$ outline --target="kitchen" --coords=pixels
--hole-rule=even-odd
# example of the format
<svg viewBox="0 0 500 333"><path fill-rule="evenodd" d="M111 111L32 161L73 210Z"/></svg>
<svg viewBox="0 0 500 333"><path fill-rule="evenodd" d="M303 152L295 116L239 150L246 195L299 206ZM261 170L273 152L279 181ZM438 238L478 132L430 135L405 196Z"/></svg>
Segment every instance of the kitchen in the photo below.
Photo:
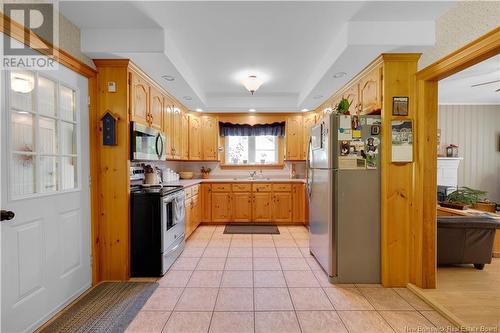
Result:
<svg viewBox="0 0 500 333"><path fill-rule="evenodd" d="M434 125L422 105L433 111L432 97L424 99L421 89L438 89L421 78L426 68L466 42L487 43L478 59L492 54L499 29L488 13L495 13L494 4L331 2L227 2L127 2L62 2L57 11L61 45L56 44L58 69L34 70L11 68L2 75L2 97L7 111L2 116L2 193L2 332L40 331L225 332L401 331L407 329L453 329L461 323L417 292L415 288L436 288L435 212L435 194L436 156L421 142L434 140ZM23 39L25 28L15 17L15 8L5 6L1 33L14 43L23 44L48 56L32 40L43 44L34 29L29 41ZM444 36L456 18L472 11L485 26L461 41Z"/></svg>

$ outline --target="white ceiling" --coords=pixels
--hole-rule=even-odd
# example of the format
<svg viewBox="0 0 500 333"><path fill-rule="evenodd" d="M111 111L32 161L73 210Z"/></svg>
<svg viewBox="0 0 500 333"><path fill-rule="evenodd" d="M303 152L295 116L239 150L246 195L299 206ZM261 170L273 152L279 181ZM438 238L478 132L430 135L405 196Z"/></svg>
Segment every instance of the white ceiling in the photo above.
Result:
<svg viewBox="0 0 500 333"><path fill-rule="evenodd" d="M166 1L134 2L114 1L110 2L66 1L59 4L61 12L82 30L82 51L92 58L130 58L192 110L198 108L214 112L239 112L254 108L262 112L287 112L315 108L382 52L420 52L435 43L434 20L452 6L454 2L430 1L423 2L359 1L310 2L306 1L223 1L190 1L176 2ZM265 82L253 97L245 90L238 79L251 74L265 77ZM346 76L339 79L332 78L335 72L347 72ZM176 79L172 82L166 82L161 75L173 75ZM183 96L190 96L192 100L186 101Z"/></svg>
<svg viewBox="0 0 500 333"><path fill-rule="evenodd" d="M495 91L500 88L500 55L497 55L451 76L443 80L439 81L439 99L438 97L439 104L493 104L500 105L500 91ZM473 86L479 84L479 86Z"/></svg>

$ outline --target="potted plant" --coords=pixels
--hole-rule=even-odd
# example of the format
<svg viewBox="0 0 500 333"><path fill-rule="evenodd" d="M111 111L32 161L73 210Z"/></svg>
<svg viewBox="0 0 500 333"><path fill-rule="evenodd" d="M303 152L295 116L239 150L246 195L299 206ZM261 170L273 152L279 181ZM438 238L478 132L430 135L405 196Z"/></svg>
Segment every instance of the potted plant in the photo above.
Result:
<svg viewBox="0 0 500 333"><path fill-rule="evenodd" d="M447 195L446 199L442 204L441 202L441 206L446 207L460 209L464 209L474 205L478 202L485 199L487 192L466 187L460 187L455 191Z"/></svg>
<svg viewBox="0 0 500 333"><path fill-rule="evenodd" d="M203 166L202 165L201 170L202 178L204 179L208 179L209 177L209 173L211 172L211 168Z"/></svg>
<svg viewBox="0 0 500 333"><path fill-rule="evenodd" d="M335 108L335 111L339 114L349 115L350 114L349 109L353 101L349 102L350 101L346 98L342 98Z"/></svg>

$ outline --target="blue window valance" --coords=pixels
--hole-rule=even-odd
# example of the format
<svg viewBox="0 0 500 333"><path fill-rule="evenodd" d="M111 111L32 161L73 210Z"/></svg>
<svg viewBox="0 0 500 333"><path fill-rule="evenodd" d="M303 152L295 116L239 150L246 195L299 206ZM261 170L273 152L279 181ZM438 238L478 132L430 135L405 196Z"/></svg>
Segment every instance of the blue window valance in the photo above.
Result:
<svg viewBox="0 0 500 333"><path fill-rule="evenodd" d="M224 137L225 136L285 136L285 122L277 122L269 124L258 124L254 125L242 124L234 124L226 122L219 122L219 126L220 136Z"/></svg>

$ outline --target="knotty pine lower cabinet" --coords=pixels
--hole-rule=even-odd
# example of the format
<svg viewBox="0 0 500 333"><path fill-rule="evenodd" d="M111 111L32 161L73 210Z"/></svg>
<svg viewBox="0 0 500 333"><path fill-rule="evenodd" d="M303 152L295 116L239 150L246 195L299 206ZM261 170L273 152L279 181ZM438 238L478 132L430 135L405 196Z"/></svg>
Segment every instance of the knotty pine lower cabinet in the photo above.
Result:
<svg viewBox="0 0 500 333"><path fill-rule="evenodd" d="M231 212L232 208L231 201L231 192L212 192L212 199L211 197L212 205L212 222L231 222Z"/></svg>
<svg viewBox="0 0 500 333"><path fill-rule="evenodd" d="M237 192L232 194L232 199L231 197L232 207L232 222L250 222L252 219L252 196L251 192Z"/></svg>
<svg viewBox="0 0 500 333"><path fill-rule="evenodd" d="M272 192L254 192L253 195L252 208L252 212L253 222L271 222L272 218L271 206L272 198Z"/></svg>
<svg viewBox="0 0 500 333"><path fill-rule="evenodd" d="M273 192L272 213L272 219L274 222L278 222L282 223L287 222L292 222L292 192Z"/></svg>
<svg viewBox="0 0 500 333"><path fill-rule="evenodd" d="M200 185L201 201L201 221L204 222L211 222L212 203L211 188L211 184L207 184L205 183Z"/></svg>

